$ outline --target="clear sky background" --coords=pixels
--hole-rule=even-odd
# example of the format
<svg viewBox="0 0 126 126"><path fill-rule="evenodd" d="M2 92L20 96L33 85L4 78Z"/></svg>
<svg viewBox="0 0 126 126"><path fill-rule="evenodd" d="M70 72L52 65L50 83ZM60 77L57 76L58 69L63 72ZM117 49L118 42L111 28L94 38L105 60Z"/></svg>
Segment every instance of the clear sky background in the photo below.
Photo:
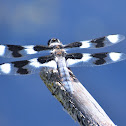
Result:
<svg viewBox="0 0 126 126"><path fill-rule="evenodd" d="M53 37L58 38L65 44L80 40L86 40L99 37L106 35L119 33L126 36L126 0L69 0L26 0L21 1L17 0L0 0L0 44L19 44L23 45L34 44L39 44L46 45L48 40ZM68 126L78 126L78 123L75 123L71 118L63 109L59 102L53 97L46 87L40 78L38 73L33 75L21 76L0 76L0 126ZM126 60L118 63L113 64L99 67L80 67L72 68L72 70L76 76L79 80L86 88L102 107L115 124L119 126L124 126L126 118ZM74 51L72 52L94 52L113 51L122 52L126 53L126 39L124 41L118 44L104 49L94 50L89 50L85 49ZM0 58L0 63L7 62L14 59L8 59ZM25 59L34 58L36 56L31 56ZM42 53L42 55L46 55L46 53Z"/></svg>

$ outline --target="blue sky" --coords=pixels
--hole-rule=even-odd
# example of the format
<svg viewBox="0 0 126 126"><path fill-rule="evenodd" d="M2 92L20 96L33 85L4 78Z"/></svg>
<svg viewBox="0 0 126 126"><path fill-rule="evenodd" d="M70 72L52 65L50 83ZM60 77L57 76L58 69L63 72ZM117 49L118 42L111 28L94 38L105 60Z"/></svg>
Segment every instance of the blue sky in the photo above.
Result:
<svg viewBox="0 0 126 126"><path fill-rule="evenodd" d="M34 44L39 44L46 45L48 40L53 37L58 38L65 44L80 40L85 40L100 37L105 35L114 34L122 34L126 36L126 6L125 8L126 2L125 0L116 1L114 0L108 0L104 1L98 0L93 1L91 0L66 1L56 0L29 0L25 1L25 0L20 1L16 0L0 0L0 44L19 44L23 45ZM46 87L40 78L38 73L33 75L23 76L0 76L0 126L60 126L79 126L71 118L63 109L59 102L53 97ZM75 75L102 107L115 124L119 126L125 126L126 110L126 90L126 60L121 62L109 65L97 67L81 67L71 68ZM126 39L124 41L111 47L105 48L106 49L92 50L83 49L81 50L76 50L76 52L94 52L113 51L122 52L126 53ZM14 59L8 59L0 58L0 63L11 61ZM37 55L28 57L29 58L34 57ZM46 55L46 53L42 53L42 55Z"/></svg>

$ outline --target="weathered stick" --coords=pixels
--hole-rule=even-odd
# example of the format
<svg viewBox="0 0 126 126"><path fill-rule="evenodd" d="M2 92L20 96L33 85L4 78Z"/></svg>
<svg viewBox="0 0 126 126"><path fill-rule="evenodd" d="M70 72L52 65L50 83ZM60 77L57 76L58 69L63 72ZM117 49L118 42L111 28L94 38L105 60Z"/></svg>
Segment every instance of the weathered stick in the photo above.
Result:
<svg viewBox="0 0 126 126"><path fill-rule="evenodd" d="M43 68L40 74L40 76L46 85L48 89L49 89L54 97L58 100L71 116L75 121L78 121L81 126L115 126L115 125L111 120L100 106L95 100L83 86L77 79L69 69L69 71L71 78L72 84L74 91L75 92L71 95L68 94L62 84L59 77L57 70L55 70L48 68Z"/></svg>

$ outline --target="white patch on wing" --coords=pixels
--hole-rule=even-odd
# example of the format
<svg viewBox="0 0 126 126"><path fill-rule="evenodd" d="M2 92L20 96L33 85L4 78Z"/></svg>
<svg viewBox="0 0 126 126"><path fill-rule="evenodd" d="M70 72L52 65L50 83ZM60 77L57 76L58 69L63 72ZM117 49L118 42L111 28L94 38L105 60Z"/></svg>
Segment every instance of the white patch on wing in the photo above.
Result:
<svg viewBox="0 0 126 126"><path fill-rule="evenodd" d="M87 62L93 57L89 56L92 55L88 53L84 53L83 56L82 60L84 61L82 62Z"/></svg>
<svg viewBox="0 0 126 126"><path fill-rule="evenodd" d="M37 58L36 58L29 60L30 62L30 64L28 64L37 68L41 67L42 63L41 65L37 60Z"/></svg>
<svg viewBox="0 0 126 126"><path fill-rule="evenodd" d="M5 52L5 46L4 45L0 45L0 56L3 56Z"/></svg>
<svg viewBox="0 0 126 126"><path fill-rule="evenodd" d="M114 61L117 61L121 59L121 55L123 54L119 53L112 52L109 54L110 58Z"/></svg>
<svg viewBox="0 0 126 126"><path fill-rule="evenodd" d="M49 63L44 63L43 65L44 67L48 67L55 68L56 70L57 66L57 65L55 61L53 60L51 61L47 62Z"/></svg>
<svg viewBox="0 0 126 126"><path fill-rule="evenodd" d="M88 42L90 41L79 41L82 42L82 46L79 47L81 48L87 48L91 47L91 43Z"/></svg>
<svg viewBox="0 0 126 126"><path fill-rule="evenodd" d="M89 56L92 55L88 53L84 53L82 58L80 59L67 59L67 66L71 66L77 63L83 62L87 62L93 57Z"/></svg>
<svg viewBox="0 0 126 126"><path fill-rule="evenodd" d="M121 41L125 39L125 36L118 34L116 35L111 35L107 36L107 39L112 43L116 43Z"/></svg>
<svg viewBox="0 0 126 126"><path fill-rule="evenodd" d="M0 69L3 73L8 74L10 73L11 69L11 64L9 63L4 63L6 64L2 64L0 67Z"/></svg>
<svg viewBox="0 0 126 126"><path fill-rule="evenodd" d="M31 46L22 46L26 49L24 49L27 53L28 54L36 54L38 52L34 50L34 45L29 45Z"/></svg>
<svg viewBox="0 0 126 126"><path fill-rule="evenodd" d="M54 60L50 61L47 63L43 63L43 64L39 62L38 62L37 58L36 58L29 60L30 62L29 66L30 65L37 68L42 67L46 67L57 68L56 62Z"/></svg>

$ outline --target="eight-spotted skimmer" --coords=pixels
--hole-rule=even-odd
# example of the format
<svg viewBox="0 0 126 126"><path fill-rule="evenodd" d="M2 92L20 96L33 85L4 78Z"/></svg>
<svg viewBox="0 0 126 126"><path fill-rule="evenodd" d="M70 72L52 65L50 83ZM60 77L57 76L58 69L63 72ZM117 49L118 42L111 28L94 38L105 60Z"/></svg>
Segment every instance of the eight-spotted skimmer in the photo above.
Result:
<svg viewBox="0 0 126 126"><path fill-rule="evenodd" d="M12 58L17 58L22 57L26 55L33 54L35 54L41 51L50 50L52 50L50 52L51 54L47 56L43 56L36 58L35 58L28 60L24 60L0 64L0 74L9 75L23 75L35 73L40 71L42 67L49 67L57 69L59 73L62 82L64 86L67 91L72 93L73 89L71 85L70 76L67 67L80 66L78 65L85 66L94 66L103 65L120 61L126 59L126 54L117 52L107 52L91 54L89 53L66 53L65 49L78 47L79 48L87 48L91 49L95 48L99 48L113 45L125 39L126 38L122 35L118 34L114 35L110 35L95 39L85 41L81 41L75 42L65 45L64 45L57 39L50 39L48 42L48 46L38 45L28 45L24 46L16 45L0 45L0 55L1 57Z"/></svg>

